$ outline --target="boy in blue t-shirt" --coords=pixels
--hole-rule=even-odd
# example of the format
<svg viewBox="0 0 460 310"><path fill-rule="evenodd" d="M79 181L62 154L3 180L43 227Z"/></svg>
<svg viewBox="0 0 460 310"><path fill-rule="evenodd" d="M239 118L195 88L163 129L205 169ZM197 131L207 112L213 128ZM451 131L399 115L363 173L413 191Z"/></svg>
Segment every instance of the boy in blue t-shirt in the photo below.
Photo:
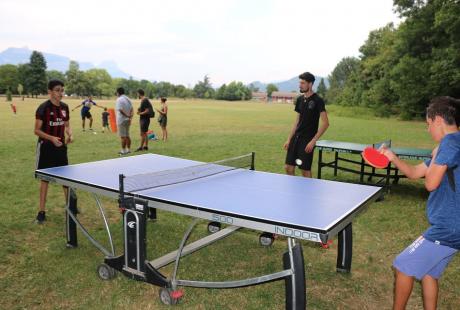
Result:
<svg viewBox="0 0 460 310"><path fill-rule="evenodd" d="M460 100L449 97L437 97L432 100L428 106L426 119L429 132L433 140L440 144L432 151L432 159L415 166L410 165L400 159L389 149L382 147L381 152L388 157L391 162L410 179L425 178L425 187L430 192L426 209L427 218L431 226L407 248L397 256L393 263L395 270L394 309L404 309L412 291L414 278L421 281L423 294L424 309L435 309L437 304L438 288L438 281L448 264L460 249L460 133L458 129L460 121Z"/></svg>

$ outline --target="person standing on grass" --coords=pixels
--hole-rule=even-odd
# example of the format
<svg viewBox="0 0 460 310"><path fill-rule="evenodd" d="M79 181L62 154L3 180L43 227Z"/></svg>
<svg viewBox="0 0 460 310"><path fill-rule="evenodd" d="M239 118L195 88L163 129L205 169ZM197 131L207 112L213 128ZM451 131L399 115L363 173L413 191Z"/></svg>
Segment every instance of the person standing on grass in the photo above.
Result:
<svg viewBox="0 0 460 310"><path fill-rule="evenodd" d="M36 168L41 169L68 165L67 148L67 144L73 142L73 137L69 119L69 106L61 101L64 93L64 83L59 80L50 80L48 84L48 91L49 99L40 105L36 110L34 132L38 137L36 153ZM40 187L39 210L36 219L37 224L42 224L46 219L45 207L48 188L48 181L40 180ZM68 188L64 186L64 196L67 201L67 196Z"/></svg>
<svg viewBox="0 0 460 310"><path fill-rule="evenodd" d="M299 75L300 83L299 88L302 95L297 98L294 109L297 114L292 128L289 134L288 138L283 147L287 151L285 163L285 170L288 175L295 175L295 167L298 166L304 177L311 177L311 168L314 148L318 139L322 136L329 126L328 118L323 99L313 92L313 86L315 78L311 73L306 72ZM319 121L321 118L321 127L319 127Z"/></svg>
<svg viewBox="0 0 460 310"><path fill-rule="evenodd" d="M106 128L108 132L111 132L111 130L109 126L109 122L108 120L110 113L108 112L106 107L105 106L104 111L102 114L102 133L106 132L105 131Z"/></svg>
<svg viewBox="0 0 460 310"><path fill-rule="evenodd" d="M139 108L137 112L140 118L140 134L141 140L140 147L136 149L136 153L143 150L148 150L148 140L147 133L149 129L150 121L150 117L154 114L153 107L149 99L145 97L145 92L141 89L138 90L139 99L141 99L141 103Z"/></svg>
<svg viewBox="0 0 460 310"><path fill-rule="evenodd" d="M93 105L100 108L104 108L100 106L99 106L92 100L92 96L88 96L86 100L85 100L79 105L72 109L73 112L76 109L81 106L82 107L81 111L82 125L82 130L85 131L85 119L88 118L89 120L89 130L92 131L92 127L93 119L90 110Z"/></svg>
<svg viewBox="0 0 460 310"><path fill-rule="evenodd" d="M427 108L426 119L429 133L434 141L440 144L433 150L431 159L415 166L410 165L398 158L390 149L383 146L380 150L394 165L410 179L425 178L425 187L430 193L427 203L426 212L428 220L431 226L409 246L397 256L393 263L395 270L394 309L405 309L408 300L413 289L414 278L421 281L424 309L436 309L438 296L438 280L449 263L460 249L460 133L458 129L460 121L460 100L449 97L437 97L432 100Z"/></svg>
<svg viewBox="0 0 460 310"><path fill-rule="evenodd" d="M158 122L162 130L162 139L165 143L166 142L168 138L167 123L167 119L168 107L166 103L167 102L167 98L163 97L161 97L161 107L160 109L156 109L159 113Z"/></svg>
<svg viewBox="0 0 460 310"><path fill-rule="evenodd" d="M116 91L117 98L116 103L116 120L118 132L121 140L121 150L119 153L120 156L125 155L131 153L130 149L131 145L131 140L129 135L129 131L133 114L133 106L129 98L125 95L125 91L123 87L119 87Z"/></svg>

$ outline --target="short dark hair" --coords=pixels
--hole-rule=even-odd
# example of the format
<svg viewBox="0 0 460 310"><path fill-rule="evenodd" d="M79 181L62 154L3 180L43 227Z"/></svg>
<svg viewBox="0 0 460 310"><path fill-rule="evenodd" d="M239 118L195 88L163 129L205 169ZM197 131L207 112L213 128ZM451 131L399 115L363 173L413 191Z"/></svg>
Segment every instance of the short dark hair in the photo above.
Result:
<svg viewBox="0 0 460 310"><path fill-rule="evenodd" d="M315 79L315 76L309 72L305 72L299 75L299 79L305 80L305 81L309 82L314 83Z"/></svg>
<svg viewBox="0 0 460 310"><path fill-rule="evenodd" d="M166 102L167 100L167 98L165 97L161 97L160 101L161 99L161 102Z"/></svg>
<svg viewBox="0 0 460 310"><path fill-rule="evenodd" d="M142 89L138 89L137 91L140 96L144 96L145 94L144 90Z"/></svg>
<svg viewBox="0 0 460 310"><path fill-rule="evenodd" d="M431 100L427 108L427 113L426 111L427 118L434 120L436 116L440 116L444 120L447 125L454 125L454 124L458 127L460 124L460 100L449 96L443 96L439 97L436 97Z"/></svg>
<svg viewBox="0 0 460 310"><path fill-rule="evenodd" d="M64 82L58 79L51 79L48 83L48 90L54 90L52 89L56 86L60 86L64 87Z"/></svg>
<svg viewBox="0 0 460 310"><path fill-rule="evenodd" d="M118 87L116 91L117 93L117 94L121 95L125 94L125 91L123 87Z"/></svg>

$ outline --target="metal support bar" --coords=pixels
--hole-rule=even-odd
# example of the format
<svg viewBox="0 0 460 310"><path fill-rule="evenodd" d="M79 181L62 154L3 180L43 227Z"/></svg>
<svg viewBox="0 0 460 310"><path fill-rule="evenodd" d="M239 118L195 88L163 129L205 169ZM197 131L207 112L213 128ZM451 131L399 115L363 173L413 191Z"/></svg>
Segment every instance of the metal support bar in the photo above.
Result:
<svg viewBox="0 0 460 310"><path fill-rule="evenodd" d="M210 244L226 237L241 228L236 226L229 226L223 229L216 233L207 236L185 246L182 251L181 258L196 251ZM178 250L176 250L154 260L150 261L150 263L154 268L158 269L167 265L174 262L177 256Z"/></svg>

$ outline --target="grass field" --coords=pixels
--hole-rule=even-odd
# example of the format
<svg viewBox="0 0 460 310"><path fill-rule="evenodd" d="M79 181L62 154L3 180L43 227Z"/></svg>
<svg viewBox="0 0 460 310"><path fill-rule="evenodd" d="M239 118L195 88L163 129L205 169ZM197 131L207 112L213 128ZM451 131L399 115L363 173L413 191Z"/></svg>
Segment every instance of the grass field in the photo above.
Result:
<svg viewBox="0 0 460 310"><path fill-rule="evenodd" d="M34 179L36 138L33 133L34 113L37 106L44 99L28 99L17 102L18 115L14 117L7 102L0 102L0 120L2 128L0 135L0 193L0 309L170 309L159 301L157 287L128 279L120 275L110 282L98 279L96 268L104 257L79 233L79 249L65 249L63 189L55 185L50 186L47 205L48 221L43 225L34 224L38 203L38 181ZM426 228L425 205L427 195L422 183L402 180L382 202L374 203L354 221L354 245L352 271L349 275L335 273L336 241L329 250L322 249L315 243L303 242L306 269L308 306L312 309L387 309L391 307L393 282L391 263L394 257ZM283 173L284 152L282 147L295 116L291 105L274 104L268 105L254 102L234 103L216 101L172 100L170 104L168 124L171 139L167 142L150 142L150 152L202 161L212 161L256 151L256 170ZM179 278L216 280L239 279L280 270L282 266L282 255L286 249L286 242L278 241L270 248L259 247L256 232L243 230L182 260ZM352 110L328 106L331 126L323 138L327 139L367 143L391 138L395 146L433 148L424 122L404 122L393 119L378 119L366 110ZM186 288L184 298L176 309L284 309L284 282L279 281L254 287L231 290L209 290ZM80 163L117 157L120 146L118 136L100 132L102 110L92 108L97 134L82 132L79 109L71 113L71 123L76 141L69 146L69 163ZM148 226L149 258L154 258L176 248L191 218L160 211L158 222ZM460 255L450 265L440 282L439 309L460 309ZM101 240L106 240L102 222L92 220L98 212L90 195L79 192L80 219ZM114 234L116 250L119 254L122 247L120 215L115 201L102 198ZM420 285L416 283L408 309L422 309ZM132 128L133 150L139 145L137 120ZM206 234L206 223L202 222L191 237L195 239ZM357 176L339 172L338 181L357 181ZM99 101L100 106L114 107L114 101ZM79 104L80 100L65 100L72 108ZM323 178L332 179L331 171L324 169ZM168 275L173 270L169 267L161 270ZM158 134L159 128L155 120L152 127Z"/></svg>

